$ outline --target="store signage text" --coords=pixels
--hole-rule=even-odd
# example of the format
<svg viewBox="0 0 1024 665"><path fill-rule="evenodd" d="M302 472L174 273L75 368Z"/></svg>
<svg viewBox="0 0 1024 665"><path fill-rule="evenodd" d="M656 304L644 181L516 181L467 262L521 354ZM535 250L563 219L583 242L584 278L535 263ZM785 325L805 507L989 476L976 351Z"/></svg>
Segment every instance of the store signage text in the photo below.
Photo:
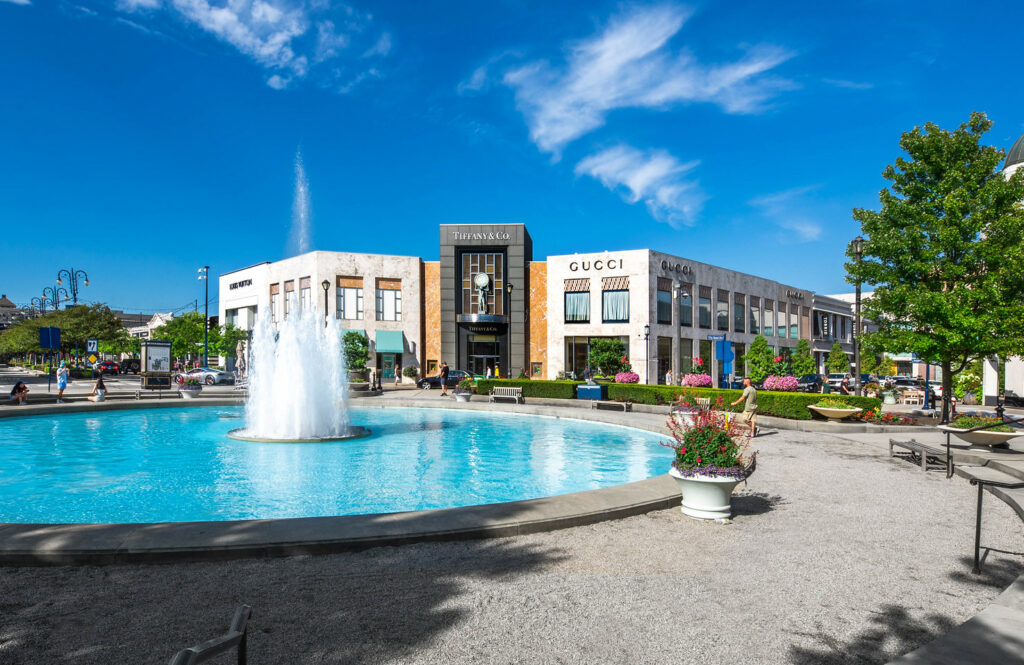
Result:
<svg viewBox="0 0 1024 665"><path fill-rule="evenodd" d="M237 282L231 283L229 286L229 290L232 290L245 287L252 285L252 279L244 279L246 280L241 280Z"/></svg>
<svg viewBox="0 0 1024 665"><path fill-rule="evenodd" d="M511 240L511 235L506 232L470 232L452 231L452 239L456 241L476 240L501 241L507 241Z"/></svg>
<svg viewBox="0 0 1024 665"><path fill-rule="evenodd" d="M691 274L693 269L688 265L677 263L673 264L664 260L661 263L662 270L684 274Z"/></svg>
<svg viewBox="0 0 1024 665"><path fill-rule="evenodd" d="M801 299L801 301L804 297L803 292L791 290L786 289L786 298Z"/></svg>
<svg viewBox="0 0 1024 665"><path fill-rule="evenodd" d="M594 261L582 261L578 262L574 261L569 263L569 269L574 272L580 270L588 271L592 268L596 270L609 269L623 269L622 260L611 259L603 260L599 259Z"/></svg>

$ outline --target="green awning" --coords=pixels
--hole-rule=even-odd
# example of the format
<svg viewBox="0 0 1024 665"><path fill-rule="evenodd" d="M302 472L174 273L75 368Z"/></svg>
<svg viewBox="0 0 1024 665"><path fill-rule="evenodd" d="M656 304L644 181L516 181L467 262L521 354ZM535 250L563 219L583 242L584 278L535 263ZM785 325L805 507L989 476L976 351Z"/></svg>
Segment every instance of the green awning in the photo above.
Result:
<svg viewBox="0 0 1024 665"><path fill-rule="evenodd" d="M376 353L404 353L404 336L403 331L392 331L378 330L375 337L376 349Z"/></svg>

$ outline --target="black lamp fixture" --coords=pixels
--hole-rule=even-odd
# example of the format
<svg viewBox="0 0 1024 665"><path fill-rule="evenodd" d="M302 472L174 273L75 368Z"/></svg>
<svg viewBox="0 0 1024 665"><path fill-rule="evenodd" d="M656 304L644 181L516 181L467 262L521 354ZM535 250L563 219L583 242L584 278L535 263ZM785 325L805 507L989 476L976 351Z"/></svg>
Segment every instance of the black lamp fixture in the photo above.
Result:
<svg viewBox="0 0 1024 665"><path fill-rule="evenodd" d="M328 293L330 286L329 280L325 279L321 283L324 293L324 312L325 328L328 323Z"/></svg>
<svg viewBox="0 0 1024 665"><path fill-rule="evenodd" d="M646 383L650 385L650 374L649 349L650 325L646 323L644 327L645 353L645 369Z"/></svg>
<svg viewBox="0 0 1024 665"><path fill-rule="evenodd" d="M853 337L855 372L855 395L861 396L862 392L860 347L861 335L861 284L859 276L856 281L855 298L855 315ZM850 244L850 250L857 263L859 264L863 255L864 246L866 241L862 236L858 235Z"/></svg>
<svg viewBox="0 0 1024 665"><path fill-rule="evenodd" d="M89 287L89 281L87 273L83 270L71 269L58 270L56 284L62 287L64 278L68 279L68 285L70 289L73 305L77 305L77 297L79 289L78 280L83 278L83 285Z"/></svg>

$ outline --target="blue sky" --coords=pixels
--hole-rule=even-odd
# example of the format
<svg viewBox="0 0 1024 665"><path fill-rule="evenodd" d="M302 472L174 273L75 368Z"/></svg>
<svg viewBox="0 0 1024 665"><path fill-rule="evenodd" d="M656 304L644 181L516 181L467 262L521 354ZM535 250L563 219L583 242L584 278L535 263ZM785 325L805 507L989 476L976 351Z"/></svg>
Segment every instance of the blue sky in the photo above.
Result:
<svg viewBox="0 0 1024 665"><path fill-rule="evenodd" d="M850 208L876 206L882 168L898 155L898 134L928 120L952 128L980 109L996 122L987 142L1007 149L1024 130L1024 86L1020 86L1021 55L1014 31L1024 20L1019 3L974 3L968 15L960 3L612 3L481 2L341 4L327 0L119 0L109 1L0 0L0 251L0 290L22 304L51 284L59 267L85 268L92 282L80 295L134 311L174 309L203 296L195 268L208 263L215 274L287 255L297 153L300 149L311 192L313 246L318 249L407 254L437 259L439 223L525 222L534 238L535 259L551 254L649 247L827 292L846 291L841 268L844 245L858 232Z"/></svg>

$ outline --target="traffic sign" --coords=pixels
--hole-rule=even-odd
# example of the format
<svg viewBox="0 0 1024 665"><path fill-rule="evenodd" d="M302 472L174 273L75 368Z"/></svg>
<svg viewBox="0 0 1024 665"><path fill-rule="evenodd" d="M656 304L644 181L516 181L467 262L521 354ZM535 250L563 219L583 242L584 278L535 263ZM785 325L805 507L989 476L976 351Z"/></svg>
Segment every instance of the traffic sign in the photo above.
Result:
<svg viewBox="0 0 1024 665"><path fill-rule="evenodd" d="M95 354L91 354L87 357L90 363L95 363L98 359L98 358Z"/></svg>
<svg viewBox="0 0 1024 665"><path fill-rule="evenodd" d="M56 327L41 327L39 330L40 348L47 349L59 349L61 341L61 330Z"/></svg>
<svg viewBox="0 0 1024 665"><path fill-rule="evenodd" d="M91 354L98 353L98 339L87 339L86 346L86 352Z"/></svg>
<svg viewBox="0 0 1024 665"><path fill-rule="evenodd" d="M710 341L720 342L725 340L725 334L707 334L707 340Z"/></svg>

